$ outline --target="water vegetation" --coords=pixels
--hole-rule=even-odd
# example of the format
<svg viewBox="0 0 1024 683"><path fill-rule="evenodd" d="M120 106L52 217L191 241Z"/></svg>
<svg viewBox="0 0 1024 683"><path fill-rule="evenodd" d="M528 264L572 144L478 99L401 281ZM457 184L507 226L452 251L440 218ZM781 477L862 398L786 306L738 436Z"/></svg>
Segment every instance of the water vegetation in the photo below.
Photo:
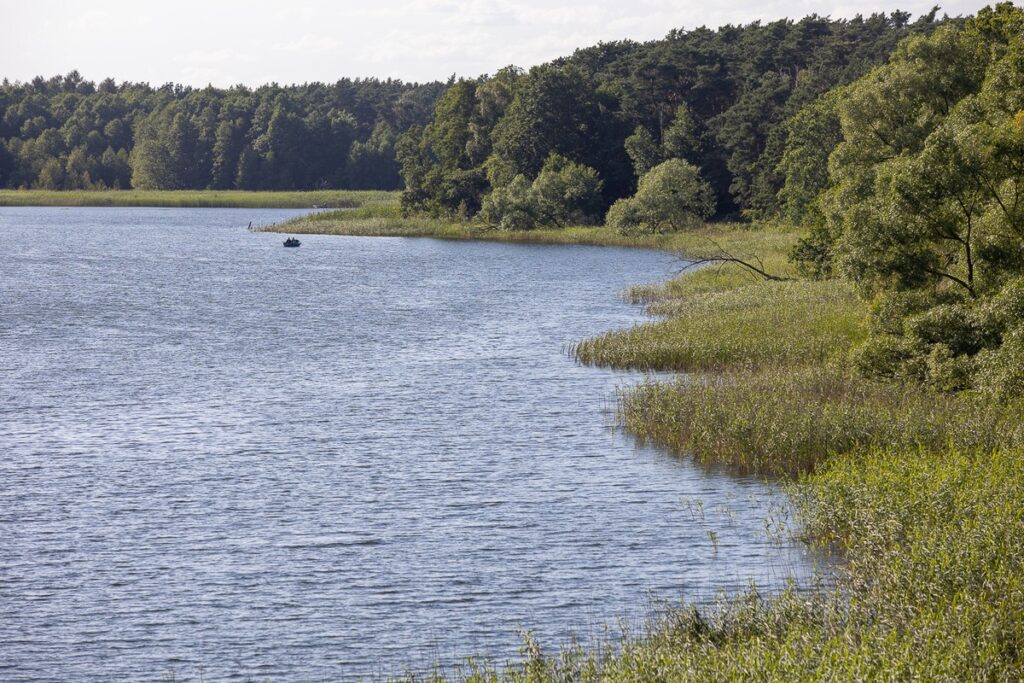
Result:
<svg viewBox="0 0 1024 683"><path fill-rule="evenodd" d="M480 681L870 680L1019 680L1024 678L1024 275L1021 188L1024 183L1024 12L1005 2L956 25L904 40L886 63L793 118L793 136L782 160L784 214L803 223L804 235L782 228L714 229L687 227L676 247L703 238L717 249L699 260L716 265L660 285L637 287L629 295L661 319L580 342L572 349L581 363L686 373L647 380L619 395L619 421L638 438L705 463L787 480L801 539L841 554L835 584L768 595L756 591L724 597L711 608L684 604L660 613L645 628L599 646L568 645L551 652L527 636L521 661L502 668L473 662L448 679ZM649 146L639 134L630 151L636 161ZM662 239L655 228L640 239ZM822 135L801 134L803 124Z"/></svg>
<svg viewBox="0 0 1024 683"><path fill-rule="evenodd" d="M619 420L636 437L711 465L785 479L798 524L789 530L809 543L841 554L835 583L791 588L771 596L754 589L705 605L682 604L653 614L645 627L600 644L569 643L551 651L526 634L521 661L506 665L471 660L456 671L435 672L432 679L469 681L886 680L1020 680L1024 670L1024 522L1024 405L976 392L943 392L919 383L865 377L846 359L868 332L871 305L842 280L784 282L754 281L737 264L687 273L666 284L633 291L655 313L669 317L582 343L574 349L581 359L623 367L688 370L670 379L651 379L620 393ZM785 246L760 243L764 262L786 258ZM613 348L605 357L596 356L595 346Z"/></svg>
<svg viewBox="0 0 1024 683"><path fill-rule="evenodd" d="M354 208L397 202L398 192L341 190L301 191L179 190L0 190L0 206L162 207L193 208L207 207L240 208Z"/></svg>

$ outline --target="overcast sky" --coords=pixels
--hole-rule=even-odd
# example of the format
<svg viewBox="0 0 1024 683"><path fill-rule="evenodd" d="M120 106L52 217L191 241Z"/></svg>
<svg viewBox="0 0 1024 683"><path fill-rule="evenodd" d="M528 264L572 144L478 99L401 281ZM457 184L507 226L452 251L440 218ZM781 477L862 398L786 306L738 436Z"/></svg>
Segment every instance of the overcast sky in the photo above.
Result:
<svg viewBox="0 0 1024 683"><path fill-rule="evenodd" d="M669 30L819 14L837 18L900 8L916 16L929 10L935 0L896 2L886 0L589 0L288 0L282 3L256 0L178 0L174 2L147 2L143 0L0 0L0 77L26 81L37 75L51 76L77 69L87 78L144 81L157 85L170 81L198 86L333 81L343 76L394 77L409 81L444 79L453 73L470 78L512 64L528 67L601 41L629 38L640 41L663 37ZM968 0L954 0L941 6L950 15L972 14L987 3Z"/></svg>

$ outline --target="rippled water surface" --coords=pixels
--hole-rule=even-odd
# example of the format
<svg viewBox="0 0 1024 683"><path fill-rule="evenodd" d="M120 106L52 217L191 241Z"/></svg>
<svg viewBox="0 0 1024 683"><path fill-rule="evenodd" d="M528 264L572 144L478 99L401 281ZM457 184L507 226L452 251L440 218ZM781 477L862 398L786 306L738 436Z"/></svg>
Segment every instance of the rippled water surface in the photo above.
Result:
<svg viewBox="0 0 1024 683"><path fill-rule="evenodd" d="M284 249L281 235L248 233L245 224L279 221L297 212L264 210L0 208L0 680L115 680L263 678L306 681L388 673L485 652L502 662L518 653L517 627L531 627L545 646L642 613L652 594L668 601L746 586L749 577L773 587L808 563L793 547L772 545L763 530L775 494L762 482L713 473L634 443L612 427L615 388L636 377L575 365L562 348L568 342L641 320L641 310L616 298L623 286L665 278L676 266L667 254L639 250L452 242L418 239L303 236L300 249Z"/></svg>

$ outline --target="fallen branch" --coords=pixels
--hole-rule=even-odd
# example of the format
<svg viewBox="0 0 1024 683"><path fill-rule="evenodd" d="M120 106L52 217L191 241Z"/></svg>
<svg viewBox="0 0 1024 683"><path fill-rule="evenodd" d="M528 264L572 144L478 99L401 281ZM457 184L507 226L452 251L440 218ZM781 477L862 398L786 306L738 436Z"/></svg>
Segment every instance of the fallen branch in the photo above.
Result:
<svg viewBox="0 0 1024 683"><path fill-rule="evenodd" d="M713 254L680 254L680 258L687 262L680 272L709 264L716 264L723 265L731 263L742 266L751 273L770 281L780 282L793 280L793 278L771 274L766 270L762 260L757 255L742 258L728 251L713 239L705 238L717 251Z"/></svg>

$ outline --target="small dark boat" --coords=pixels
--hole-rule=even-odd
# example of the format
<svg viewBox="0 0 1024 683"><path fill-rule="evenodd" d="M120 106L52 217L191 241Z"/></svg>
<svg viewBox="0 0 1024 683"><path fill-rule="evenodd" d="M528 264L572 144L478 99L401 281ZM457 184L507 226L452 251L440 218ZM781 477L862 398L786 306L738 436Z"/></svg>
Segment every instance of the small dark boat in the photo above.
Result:
<svg viewBox="0 0 1024 683"><path fill-rule="evenodd" d="M294 238L289 238L284 241L284 247L299 247L301 243L298 239Z"/></svg>

